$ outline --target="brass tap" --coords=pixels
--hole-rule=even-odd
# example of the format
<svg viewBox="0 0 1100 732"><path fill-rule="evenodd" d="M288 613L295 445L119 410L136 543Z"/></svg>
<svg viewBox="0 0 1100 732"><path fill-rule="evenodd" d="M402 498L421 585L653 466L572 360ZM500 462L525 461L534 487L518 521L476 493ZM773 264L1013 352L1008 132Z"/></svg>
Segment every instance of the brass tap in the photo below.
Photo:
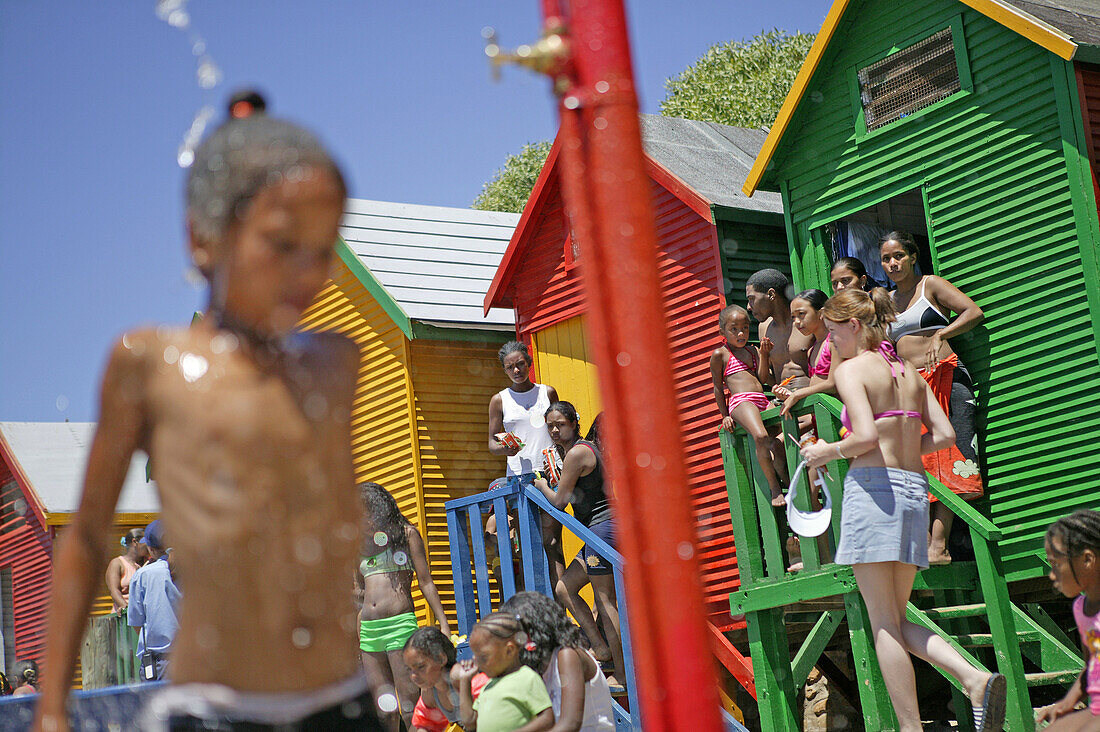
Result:
<svg viewBox="0 0 1100 732"><path fill-rule="evenodd" d="M538 42L533 45L520 45L513 51L502 50L498 42L495 29L487 26L481 33L486 42L485 52L490 60L494 80L500 80L500 66L506 63L511 63L526 67L540 73L551 75L558 74L568 58L568 50L561 26L548 27Z"/></svg>

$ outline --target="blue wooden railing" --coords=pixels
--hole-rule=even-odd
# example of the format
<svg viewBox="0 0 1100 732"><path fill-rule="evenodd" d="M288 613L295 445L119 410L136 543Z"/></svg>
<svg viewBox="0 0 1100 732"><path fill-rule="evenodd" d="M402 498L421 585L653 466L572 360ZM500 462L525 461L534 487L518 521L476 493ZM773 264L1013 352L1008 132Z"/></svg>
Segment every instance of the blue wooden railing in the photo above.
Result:
<svg viewBox="0 0 1100 732"><path fill-rule="evenodd" d="M487 558L483 514L494 513L497 524L497 548L500 561L500 602L509 598L516 593L516 580L513 562L517 557L521 561L524 588L553 597L549 576L548 560L543 545L540 518L543 513L573 533L612 566L618 607L625 669L619 669L625 678L629 711L613 699L617 732L642 729L632 655L625 586L623 582L623 557L571 515L552 506L545 496L533 486L514 483L484 493L445 502L460 634L467 636L478 619L494 611ZM508 510L515 510L519 540L518 557L514 554L509 535Z"/></svg>

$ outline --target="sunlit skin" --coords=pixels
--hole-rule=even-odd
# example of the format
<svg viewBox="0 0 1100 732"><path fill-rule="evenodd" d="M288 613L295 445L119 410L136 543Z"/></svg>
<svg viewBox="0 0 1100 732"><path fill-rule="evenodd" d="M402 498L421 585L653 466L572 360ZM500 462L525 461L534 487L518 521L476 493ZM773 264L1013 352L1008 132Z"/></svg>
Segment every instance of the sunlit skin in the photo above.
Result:
<svg viewBox="0 0 1100 732"><path fill-rule="evenodd" d="M330 174L307 167L300 176L260 190L219 242L191 239L192 250L212 281L212 314L188 328L161 328L130 332L113 348L103 381L99 422L91 448L80 508L57 551L47 642L46 677L36 728L64 729L61 713L90 602L108 556L107 531L134 450L149 452L162 503L164 532L185 585L169 674L173 683L204 682L255 692L299 692L331 685L360 673L355 609L347 580L355 571L360 544L360 506L354 486L349 423L359 364L358 347L337 334L293 332L293 326L329 276L343 203L342 189Z"/></svg>
<svg viewBox="0 0 1100 732"><path fill-rule="evenodd" d="M820 354L828 335L824 319L808 300L796 297L791 303L792 322L801 334L813 339L813 345L808 353L809 363L815 363ZM843 360L831 352L830 370L829 377L811 376L808 386L793 390L784 402L781 414L788 415L797 403L811 394L822 393L835 393L835 383L832 378L833 369Z"/></svg>
<svg viewBox="0 0 1100 732"><path fill-rule="evenodd" d="M763 370L764 357L754 347L748 344L749 332L749 320L746 313L735 310L720 318L719 331L726 344L712 352L710 362L714 397L721 417L722 430L732 431L735 423L745 428L753 439L756 455L771 492L771 504L778 507L786 504L775 468L775 463L782 452L782 445L776 446L775 441L763 423L760 411L754 404L746 402L736 405L731 414L725 389L731 394L764 391L760 379L751 369L754 356ZM731 357L736 357L746 364L750 369L726 376L725 372Z"/></svg>
<svg viewBox="0 0 1100 732"><path fill-rule="evenodd" d="M427 708L436 708L436 699L445 707L446 711L453 714L455 710L449 706L451 699L451 692L455 690L450 681L450 677L443 667L444 660L440 658L435 658L414 648L407 648L403 653L404 662L408 669L412 681L421 691L421 699ZM415 732L423 728L413 727L409 727Z"/></svg>
<svg viewBox="0 0 1100 732"><path fill-rule="evenodd" d="M124 595L122 587L122 580L127 568L124 562L124 558L130 562L132 566L140 567L144 564L148 556L147 546L138 539L128 546L123 554L112 559L108 564L105 574L105 582L113 603L113 607L115 612L128 607L128 592Z"/></svg>
<svg viewBox="0 0 1100 732"><path fill-rule="evenodd" d="M592 473L597 467L596 455L590 448L576 445L579 439L579 425L557 410L550 410L545 418L550 436L560 453L564 455L561 475L556 486L550 486L545 479L536 479L534 485L556 507L562 510L573 500L577 480ZM621 642L619 613L617 607L613 574L590 574L586 576L592 585L594 602L612 660L617 670L625 668ZM587 604L578 596L572 596L570 612L576 607L575 617L581 617L586 621L591 616ZM609 684L619 683L613 674L608 676ZM599 630L594 624L590 630L599 638ZM571 571L575 565L584 566L576 560L569 566Z"/></svg>
<svg viewBox="0 0 1100 732"><path fill-rule="evenodd" d="M472 709L473 702L471 686L472 679L479 671L485 673L491 678L496 678L515 672L521 665L519 653L519 646L514 636L507 638L501 638L482 627L476 625L469 635L469 645L474 659L461 661L452 669L452 679L459 690L462 727L471 732L477 728L477 713ZM517 732L539 732L551 729L554 723L553 710L548 708L520 728Z"/></svg>
<svg viewBox="0 0 1100 732"><path fill-rule="evenodd" d="M856 318L838 322L825 318L833 352L846 360L836 369L836 384L853 426L848 436L837 442L820 441L803 447L800 453L810 466L819 467L842 456L848 460L850 469L891 467L916 472L923 471L921 456L953 443L955 432L926 383L911 365L893 375L865 324ZM877 652L889 695L903 732L918 732L921 728L911 653L933 663L950 672L966 690L973 704L980 705L990 674L974 667L940 638L906 620L906 607L917 571L916 565L887 561L852 565L857 584L868 609ZM897 416L874 419L874 414L889 410L905 410L919 412L921 420ZM921 424L928 428L922 435Z"/></svg>
<svg viewBox="0 0 1100 732"><path fill-rule="evenodd" d="M510 381L510 388L517 392L524 393L536 386L530 379L531 364L524 353L516 351L507 355L503 360L503 371ZM518 454L521 448L504 445L494 436L504 431L503 418L503 407L499 393L493 395L490 401L489 412L489 426L488 444L489 452L494 455L510 457ZM553 387L548 387L549 402L553 403L558 400L557 394Z"/></svg>
<svg viewBox="0 0 1100 732"><path fill-rule="evenodd" d="M751 286L746 285L746 295L747 311L760 323L759 334L761 359L757 376L761 384L774 386L789 378L804 380L808 373L807 353L812 344L811 340L796 330L790 318L789 305L783 293L777 293L773 288L761 293ZM784 399L791 392L785 387L778 387L777 396Z"/></svg>
<svg viewBox="0 0 1100 732"><path fill-rule="evenodd" d="M422 536L413 526L407 526L405 539L408 545L408 571L376 574L365 577L358 570L354 574L356 593L361 605L358 621L383 619L416 610L411 589L414 578L443 635L450 637L450 626L431 572ZM401 709L392 712L380 711L380 719L387 729L396 731L400 725L399 716L403 718L407 727L411 726L411 720L416 698L416 685L406 667L402 650L384 652L361 652L362 665L372 689L396 688ZM360 553L363 558L376 556L386 550L387 546L376 542L377 528L365 514L362 520L363 545Z"/></svg>
<svg viewBox="0 0 1100 732"><path fill-rule="evenodd" d="M892 294L897 312L903 312L918 298L922 283L925 297L943 314L950 317L951 312L959 313L958 317L947 326L928 335L915 334L902 337L896 343L897 352L900 357L913 362L920 368L931 371L941 361L950 357L954 353L948 340L975 328L984 318L983 312L972 300L946 280L935 275L919 276L916 272L917 258L898 241L888 240L880 246L880 260L887 275L898 287ZM951 560L947 545L955 515L939 501L932 505L930 536L930 562L945 563Z"/></svg>
<svg viewBox="0 0 1100 732"><path fill-rule="evenodd" d="M830 276L830 282L834 292L839 292L845 289L850 288L865 289L867 280L866 275L858 276L850 269L842 264L833 267Z"/></svg>
<svg viewBox="0 0 1100 732"><path fill-rule="evenodd" d="M983 312L972 300L946 280L934 275L921 276L916 273L917 259L900 242L889 240L880 246L880 260L887 277L898 286L892 294L898 313L905 311L919 295L920 285L924 280L924 293L937 309L949 317L952 312L960 314L951 324L929 335L911 335L901 338L896 345L898 355L917 364L920 368L932 368L937 362L949 357L953 352L947 340L969 331L978 325L984 318Z"/></svg>
<svg viewBox="0 0 1100 732"><path fill-rule="evenodd" d="M1090 617L1100 611L1100 557L1093 549L1087 548L1078 555L1070 556L1060 537L1048 537L1045 543L1046 558L1050 568L1048 576L1057 591L1069 599L1085 594L1083 612ZM1074 707L1084 699L1082 678L1085 673L1084 669L1077 681L1071 685L1063 698L1039 711L1038 721L1052 723L1045 729L1057 732L1095 732L1100 729L1100 718L1094 717L1089 709L1074 712ZM1086 670L1093 653L1086 645Z"/></svg>

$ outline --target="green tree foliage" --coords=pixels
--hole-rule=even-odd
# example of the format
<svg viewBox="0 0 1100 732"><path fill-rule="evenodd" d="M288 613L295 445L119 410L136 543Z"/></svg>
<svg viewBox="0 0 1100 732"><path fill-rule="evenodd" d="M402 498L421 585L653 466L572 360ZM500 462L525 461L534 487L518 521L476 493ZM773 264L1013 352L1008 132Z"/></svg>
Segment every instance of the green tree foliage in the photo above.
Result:
<svg viewBox="0 0 1100 732"><path fill-rule="evenodd" d="M660 104L661 115L746 127L769 126L774 120L814 39L814 35L800 32L793 34L775 28L745 41L718 44L708 49L700 59L677 76L666 81L667 96ZM473 209L521 213L531 192L551 147L551 141L526 144L518 154L510 155L474 201Z"/></svg>
<svg viewBox="0 0 1100 732"><path fill-rule="evenodd" d="M660 103L661 115L745 127L771 126L814 40L814 35L800 32L793 35L781 30L774 29L745 41L716 44L707 50L699 60L677 76L666 81L666 98Z"/></svg>
<svg viewBox="0 0 1100 732"><path fill-rule="evenodd" d="M518 154L508 156L503 167L495 173L492 179L484 185L482 191L474 201L472 208L481 210L520 213L523 209L545 162L552 145L550 141L525 144Z"/></svg>

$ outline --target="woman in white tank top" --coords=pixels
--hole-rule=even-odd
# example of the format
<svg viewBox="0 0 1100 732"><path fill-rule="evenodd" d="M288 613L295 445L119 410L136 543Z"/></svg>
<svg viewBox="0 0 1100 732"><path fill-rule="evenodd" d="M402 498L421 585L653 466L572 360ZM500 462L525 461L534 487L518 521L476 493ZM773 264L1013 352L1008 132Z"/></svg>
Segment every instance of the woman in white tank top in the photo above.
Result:
<svg viewBox="0 0 1100 732"><path fill-rule="evenodd" d="M503 345L498 354L505 373L511 381L511 385L493 396L490 402L488 447L491 454L507 457L507 475L529 483L533 481L535 472L543 469L543 450L553 446L545 421L545 413L550 404L558 399L555 389L551 386L533 383L530 379L531 357L525 344L512 341ZM523 444L522 449L504 444L495 435L511 431Z"/></svg>

